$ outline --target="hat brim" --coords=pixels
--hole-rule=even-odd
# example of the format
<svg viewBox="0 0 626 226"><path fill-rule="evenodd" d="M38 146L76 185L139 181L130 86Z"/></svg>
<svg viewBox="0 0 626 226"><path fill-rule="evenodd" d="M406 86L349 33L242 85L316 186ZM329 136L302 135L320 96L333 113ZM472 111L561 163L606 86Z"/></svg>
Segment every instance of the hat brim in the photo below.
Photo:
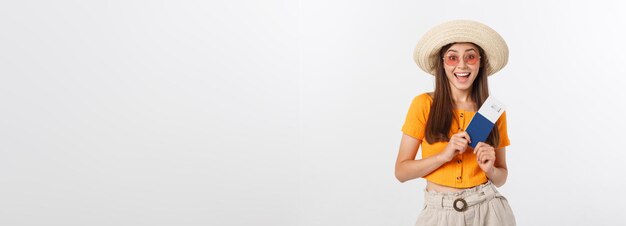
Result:
<svg viewBox="0 0 626 226"><path fill-rule="evenodd" d="M449 44L467 42L473 43L481 47L484 51L488 62L484 69L487 76L493 75L504 67L508 62L508 46L502 37L493 29L479 22L468 20L452 20L434 27L425 34L417 44L414 50L413 57L418 66L424 71L434 76L437 70L435 62L439 60L439 52L442 47Z"/></svg>

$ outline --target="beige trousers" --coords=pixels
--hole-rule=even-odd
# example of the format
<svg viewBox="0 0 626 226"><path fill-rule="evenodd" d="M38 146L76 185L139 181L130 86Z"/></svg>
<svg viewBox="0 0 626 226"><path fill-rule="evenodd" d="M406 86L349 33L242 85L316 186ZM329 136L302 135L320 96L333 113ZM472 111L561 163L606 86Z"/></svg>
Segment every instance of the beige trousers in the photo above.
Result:
<svg viewBox="0 0 626 226"><path fill-rule="evenodd" d="M484 184L458 192L450 193L442 193L431 191L425 191L425 200L424 207L419 216L415 225L418 226L446 226L450 225L461 226L496 226L511 226L515 225L515 218L506 198L499 193L496 188L490 181Z"/></svg>

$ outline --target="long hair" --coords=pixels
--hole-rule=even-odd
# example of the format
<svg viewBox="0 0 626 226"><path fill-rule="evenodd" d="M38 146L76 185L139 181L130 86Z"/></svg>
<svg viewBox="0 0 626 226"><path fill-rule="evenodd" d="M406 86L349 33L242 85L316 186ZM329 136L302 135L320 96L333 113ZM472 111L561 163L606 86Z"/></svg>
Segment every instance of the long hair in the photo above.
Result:
<svg viewBox="0 0 626 226"><path fill-rule="evenodd" d="M435 64L436 68L434 96L426 127L425 136L428 143L442 142L440 141L448 142L450 138L448 135L451 127L451 122L459 120L454 117L455 104L451 92L450 83L445 71L443 64L443 57L447 50L455 43L451 43L441 48L438 59ZM489 63L484 51L480 46L477 45L480 56L480 66L478 74L474 81L471 89L470 98L475 102L477 106L481 106L489 95L487 75L485 75L486 67ZM494 126L488 137L486 142L496 149L500 139L497 126Z"/></svg>

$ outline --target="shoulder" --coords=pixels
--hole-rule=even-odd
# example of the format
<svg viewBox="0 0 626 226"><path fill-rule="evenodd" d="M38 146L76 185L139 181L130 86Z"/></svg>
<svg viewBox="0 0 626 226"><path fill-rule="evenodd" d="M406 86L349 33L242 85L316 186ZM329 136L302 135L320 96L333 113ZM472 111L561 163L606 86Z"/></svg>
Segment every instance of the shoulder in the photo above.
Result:
<svg viewBox="0 0 626 226"><path fill-rule="evenodd" d="M414 97L414 102L417 101L423 103L432 103L433 99L433 95L435 95L431 92L426 92L421 94L420 94Z"/></svg>
<svg viewBox="0 0 626 226"><path fill-rule="evenodd" d="M425 112L429 111L431 107L433 100L429 93L423 93L414 97L411 104L411 109L420 111Z"/></svg>
<svg viewBox="0 0 626 226"><path fill-rule="evenodd" d="M506 117L507 119L506 115L507 111L504 111L501 116L500 116L496 122L499 123L506 123Z"/></svg>
<svg viewBox="0 0 626 226"><path fill-rule="evenodd" d="M506 111L504 111L500 117L498 119L495 124L499 129L502 134L502 132L506 133L507 127L507 118Z"/></svg>

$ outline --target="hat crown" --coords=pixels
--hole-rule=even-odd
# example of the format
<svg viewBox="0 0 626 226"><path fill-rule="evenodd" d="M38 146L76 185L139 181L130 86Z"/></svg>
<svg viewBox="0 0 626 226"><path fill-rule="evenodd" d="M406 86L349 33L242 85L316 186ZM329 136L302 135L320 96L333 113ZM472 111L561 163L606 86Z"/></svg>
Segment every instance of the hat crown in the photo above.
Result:
<svg viewBox="0 0 626 226"><path fill-rule="evenodd" d="M501 70L508 62L508 47L504 39L493 29L486 25L476 21L468 20L453 20L445 22L434 27L424 34L414 49L413 57L418 66L424 71L432 75L436 74L435 62L439 60L439 52L443 46L453 43L468 42L473 43L479 46L483 49L489 63L480 70L485 70L485 74L489 76Z"/></svg>

